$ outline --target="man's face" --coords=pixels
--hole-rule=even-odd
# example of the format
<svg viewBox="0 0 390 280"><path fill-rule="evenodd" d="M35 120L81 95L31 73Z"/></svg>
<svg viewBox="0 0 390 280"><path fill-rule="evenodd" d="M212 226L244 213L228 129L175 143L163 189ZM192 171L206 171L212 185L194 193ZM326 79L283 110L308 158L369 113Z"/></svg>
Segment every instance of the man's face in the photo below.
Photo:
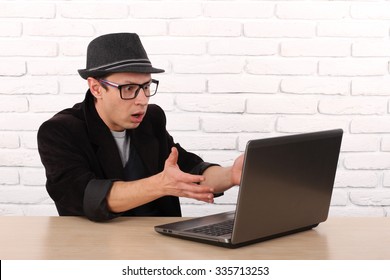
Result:
<svg viewBox="0 0 390 280"><path fill-rule="evenodd" d="M144 118L149 100L149 97L146 97L142 89L140 91L136 98L129 100L125 100L121 99L120 93L119 89L111 86L105 86L104 88L100 82L100 87L101 93L95 104L99 115L108 127L113 131L122 131L126 129L133 129L138 127ZM115 73L106 77L104 80L120 85L127 84L143 84L151 80L151 74L135 73Z"/></svg>

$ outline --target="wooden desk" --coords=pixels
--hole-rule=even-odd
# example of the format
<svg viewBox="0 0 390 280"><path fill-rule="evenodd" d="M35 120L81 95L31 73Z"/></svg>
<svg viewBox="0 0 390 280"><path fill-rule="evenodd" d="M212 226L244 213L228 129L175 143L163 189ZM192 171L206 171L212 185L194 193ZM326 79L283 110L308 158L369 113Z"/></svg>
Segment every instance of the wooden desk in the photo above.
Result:
<svg viewBox="0 0 390 280"><path fill-rule="evenodd" d="M229 249L163 236L155 232L153 227L158 224L175 221L181 218L144 218L140 217L132 218L121 218L105 223L95 223L79 217L8 217L2 216L0 220L0 259L4 260L21 259L89 259L93 260L108 259L122 260L127 259L279 259L299 259L303 260L316 259L390 259L390 218L330 218L316 228L312 230L235 249Z"/></svg>

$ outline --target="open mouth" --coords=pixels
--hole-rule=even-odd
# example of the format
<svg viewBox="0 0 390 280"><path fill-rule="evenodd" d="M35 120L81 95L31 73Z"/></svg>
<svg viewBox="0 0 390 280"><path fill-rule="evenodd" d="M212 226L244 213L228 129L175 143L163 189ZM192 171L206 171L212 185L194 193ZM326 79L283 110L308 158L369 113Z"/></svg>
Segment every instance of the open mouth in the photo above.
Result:
<svg viewBox="0 0 390 280"><path fill-rule="evenodd" d="M131 119L132 117L133 122L141 122L145 114L146 113L140 112L136 112L138 113L131 114Z"/></svg>

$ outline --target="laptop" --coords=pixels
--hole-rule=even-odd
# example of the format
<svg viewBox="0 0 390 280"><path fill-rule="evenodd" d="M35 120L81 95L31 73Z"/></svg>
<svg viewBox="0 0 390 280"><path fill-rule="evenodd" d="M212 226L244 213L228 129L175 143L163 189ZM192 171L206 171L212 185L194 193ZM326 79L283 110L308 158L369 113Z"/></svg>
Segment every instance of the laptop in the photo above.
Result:
<svg viewBox="0 0 390 280"><path fill-rule="evenodd" d="M227 212L161 225L155 226L155 231L161 234L231 248L237 248L245 245L311 229L327 219L328 215L339 155L343 132L341 129L330 130L253 140L248 141L245 152L243 171L235 211Z"/></svg>

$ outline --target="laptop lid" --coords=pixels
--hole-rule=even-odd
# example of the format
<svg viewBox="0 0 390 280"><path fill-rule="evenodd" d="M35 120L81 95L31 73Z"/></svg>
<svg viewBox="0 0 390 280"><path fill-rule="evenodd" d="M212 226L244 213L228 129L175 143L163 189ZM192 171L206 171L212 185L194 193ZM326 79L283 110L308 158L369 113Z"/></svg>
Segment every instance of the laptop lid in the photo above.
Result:
<svg viewBox="0 0 390 280"><path fill-rule="evenodd" d="M340 129L316 132L254 140L248 141L246 149L242 176L235 213L223 213L154 227L157 232L183 238L229 247L236 247L312 228L327 219L337 166L343 131ZM191 232L191 228L220 222L228 217L234 219L233 232L228 236L214 237Z"/></svg>

